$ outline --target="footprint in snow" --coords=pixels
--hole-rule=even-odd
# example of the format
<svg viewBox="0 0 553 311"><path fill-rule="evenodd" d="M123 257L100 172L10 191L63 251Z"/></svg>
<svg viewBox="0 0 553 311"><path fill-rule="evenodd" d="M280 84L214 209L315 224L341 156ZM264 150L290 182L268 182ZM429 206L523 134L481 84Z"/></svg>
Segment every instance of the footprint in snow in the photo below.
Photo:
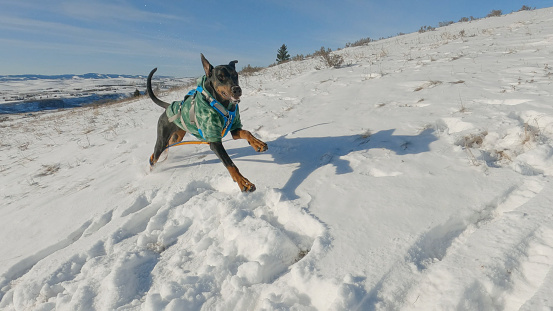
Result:
<svg viewBox="0 0 553 311"><path fill-rule="evenodd" d="M262 284L271 284L289 272L290 267L307 256L315 243L325 232L324 225L307 213L302 207L281 199L278 191L262 190L246 195L220 191L205 183L195 182L184 188L174 185L162 190L164 195L151 194L138 196L118 219L111 213L107 213L82 227L78 234L92 241L88 249L77 247L72 254L68 249L61 253L48 253L45 260L18 276L18 282L2 289L2 306L17 304L20 308L49 308L53 306L63 309L127 309L144 303L154 309L174 308L187 309L199 309L206 305L223 307L235 304L247 292ZM111 235L94 241L95 233L107 224L113 225L116 219L125 220ZM301 292L291 290L286 294L302 300ZM211 183L218 187L226 187L224 183ZM229 301L221 301L222 296Z"/></svg>

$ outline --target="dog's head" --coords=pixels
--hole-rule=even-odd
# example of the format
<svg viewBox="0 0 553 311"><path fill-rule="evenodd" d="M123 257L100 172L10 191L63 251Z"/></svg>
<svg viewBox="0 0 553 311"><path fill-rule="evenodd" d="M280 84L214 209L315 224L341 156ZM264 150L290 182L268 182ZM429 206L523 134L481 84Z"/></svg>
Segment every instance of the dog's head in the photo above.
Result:
<svg viewBox="0 0 553 311"><path fill-rule="evenodd" d="M212 93L216 100L222 103L226 103L231 102L238 103L242 94L242 91L239 85L238 78L238 74L236 71L235 65L238 61L234 60L227 65L221 65L213 67L202 53L201 55L202 64L207 78L207 83L206 87L211 88L207 90Z"/></svg>

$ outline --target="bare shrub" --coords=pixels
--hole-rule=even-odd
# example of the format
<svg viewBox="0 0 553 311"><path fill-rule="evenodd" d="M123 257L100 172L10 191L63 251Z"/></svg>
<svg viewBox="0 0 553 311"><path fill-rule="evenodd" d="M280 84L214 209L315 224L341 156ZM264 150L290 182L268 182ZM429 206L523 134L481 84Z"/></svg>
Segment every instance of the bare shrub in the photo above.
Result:
<svg viewBox="0 0 553 311"><path fill-rule="evenodd" d="M20 151L24 151L27 150L30 144L30 142L26 142L21 144L18 146L18 148Z"/></svg>
<svg viewBox="0 0 553 311"><path fill-rule="evenodd" d="M541 135L541 131L537 122L537 119L534 119L536 126L533 126L528 123L530 122L525 122L524 125L524 132L521 137L523 145L529 142L534 142L539 141L540 135Z"/></svg>
<svg viewBox="0 0 553 311"><path fill-rule="evenodd" d="M303 61L305 58L303 54L297 54L297 55L292 57L292 61Z"/></svg>
<svg viewBox="0 0 553 311"><path fill-rule="evenodd" d="M263 67L252 66L249 64L242 68L242 69L239 73L242 75L247 76L251 75L264 69Z"/></svg>
<svg viewBox="0 0 553 311"><path fill-rule="evenodd" d="M488 134L487 131L482 131L484 132L466 135L456 142L457 145L462 146L467 153L471 162L474 166L478 166L482 163L478 159L474 154L471 149L480 149L483 143L485 136Z"/></svg>
<svg viewBox="0 0 553 311"><path fill-rule="evenodd" d="M369 130L371 129L367 129L367 130L360 134L360 138L365 139L369 138L372 134L373 133ZM384 105L383 103L382 106Z"/></svg>
<svg viewBox="0 0 553 311"><path fill-rule="evenodd" d="M418 32L421 33L423 33L429 31L434 31L435 29L435 27L429 26L421 26L421 27Z"/></svg>
<svg viewBox="0 0 553 311"><path fill-rule="evenodd" d="M474 134L470 134L463 137L464 142L463 143L465 148L479 148L482 144L485 137L488 134L487 131L482 131L484 132Z"/></svg>
<svg viewBox="0 0 553 311"><path fill-rule="evenodd" d="M518 10L518 12L523 11L527 11L534 10L535 8L534 6L533 10L531 7L524 5L521 7L522 8Z"/></svg>
<svg viewBox="0 0 553 311"><path fill-rule="evenodd" d="M368 44L369 43L375 41L369 37L365 38L363 38L356 41L352 43L348 42L345 47L347 48L350 47L363 46Z"/></svg>
<svg viewBox="0 0 553 311"><path fill-rule="evenodd" d="M343 58L339 55L335 54L331 54L332 50L330 48L326 49L322 46L321 49L315 52L313 56L318 56L322 58L325 64L329 67L337 68L341 66L344 62Z"/></svg>
<svg viewBox="0 0 553 311"><path fill-rule="evenodd" d="M420 91L424 89L431 88L436 86L442 84L442 81L432 80L414 89L414 92L416 92Z"/></svg>
<svg viewBox="0 0 553 311"><path fill-rule="evenodd" d="M500 10L493 10L485 17L495 17L500 16L502 15L502 11Z"/></svg>
<svg viewBox="0 0 553 311"><path fill-rule="evenodd" d="M58 163L59 164L43 165L42 166L42 171L35 176L37 177L41 177L51 175L55 173L60 170L60 164Z"/></svg>
<svg viewBox="0 0 553 311"><path fill-rule="evenodd" d="M445 21L443 22L439 22L439 27L443 27L448 26L454 23L453 21Z"/></svg>

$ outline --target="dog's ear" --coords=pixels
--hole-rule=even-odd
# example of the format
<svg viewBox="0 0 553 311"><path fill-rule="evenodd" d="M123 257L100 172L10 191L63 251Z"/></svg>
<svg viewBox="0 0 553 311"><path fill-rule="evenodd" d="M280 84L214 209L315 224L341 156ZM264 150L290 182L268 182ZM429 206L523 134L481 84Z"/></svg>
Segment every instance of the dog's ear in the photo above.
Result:
<svg viewBox="0 0 553 311"><path fill-rule="evenodd" d="M230 62L229 65L231 67L234 69L236 69L235 66L236 62L237 63L239 62L236 60L234 60Z"/></svg>
<svg viewBox="0 0 553 311"><path fill-rule="evenodd" d="M202 52L201 54L201 59L204 70L207 77L211 77L212 73L213 67L209 62L204 56Z"/></svg>

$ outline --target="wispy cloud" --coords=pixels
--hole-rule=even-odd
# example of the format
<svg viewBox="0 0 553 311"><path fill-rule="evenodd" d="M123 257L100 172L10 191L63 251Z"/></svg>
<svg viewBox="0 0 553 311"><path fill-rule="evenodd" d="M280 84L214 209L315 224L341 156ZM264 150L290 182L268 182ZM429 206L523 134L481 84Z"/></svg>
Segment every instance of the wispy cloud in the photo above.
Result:
<svg viewBox="0 0 553 311"><path fill-rule="evenodd" d="M73 36L78 36L83 35L83 31L86 32L87 28L78 27L58 22L51 22L28 18L14 17L2 14L0 17L0 30L9 31L13 33L22 33L53 36L62 36L66 35ZM5 33L1 36L5 36L9 33Z"/></svg>
<svg viewBox="0 0 553 311"><path fill-rule="evenodd" d="M81 54L92 54L97 53L127 55L157 55L162 50L165 57L191 57L190 53L167 46L172 45L180 46L178 37L169 38L147 31L140 31L128 23L133 21L148 22L155 22L161 18L165 21L175 19L175 16L148 12L134 8L125 2L107 3L90 3L79 1L56 1L58 6L44 3L32 6L27 3L7 0L7 5L11 9L0 13L0 39L5 42L10 41L9 49L13 50L19 47L31 50L41 50L45 49L69 51ZM120 22L120 27L104 27L107 22L112 23ZM86 20L90 22L75 23L75 19ZM50 14L62 15L52 19Z"/></svg>
<svg viewBox="0 0 553 311"><path fill-rule="evenodd" d="M159 13L149 12L146 5L141 9L134 6L126 1L111 1L107 2L95 1L65 1L59 4L62 13L69 17L82 20L101 22L127 21L142 22L156 22L162 20L180 20L181 17L174 15Z"/></svg>
<svg viewBox="0 0 553 311"><path fill-rule="evenodd" d="M78 20L83 20L101 22L127 21L146 22L155 22L161 19L170 20L177 20L182 18L176 15L152 12L148 6L139 7L127 1L116 0L112 1L97 0L97 1L69 0L34 1L3 0L4 12L12 11L19 13L24 13L41 12L45 14L55 15ZM46 17L48 15L41 15Z"/></svg>
<svg viewBox="0 0 553 311"><path fill-rule="evenodd" d="M70 51L82 54L92 54L96 53L130 55L154 55L159 53L160 41L154 37L146 38L135 38L132 36L115 32L85 28L52 22L47 22L21 18L4 17L0 19L0 31L5 33L10 32L15 35L7 38L3 35L0 35L0 40L10 40L10 48L19 47L27 49L45 50L43 49ZM179 57L188 56L183 51L172 49L167 49L166 54L171 57ZM29 40L27 36L21 36L16 34L23 33L32 34L35 39Z"/></svg>

